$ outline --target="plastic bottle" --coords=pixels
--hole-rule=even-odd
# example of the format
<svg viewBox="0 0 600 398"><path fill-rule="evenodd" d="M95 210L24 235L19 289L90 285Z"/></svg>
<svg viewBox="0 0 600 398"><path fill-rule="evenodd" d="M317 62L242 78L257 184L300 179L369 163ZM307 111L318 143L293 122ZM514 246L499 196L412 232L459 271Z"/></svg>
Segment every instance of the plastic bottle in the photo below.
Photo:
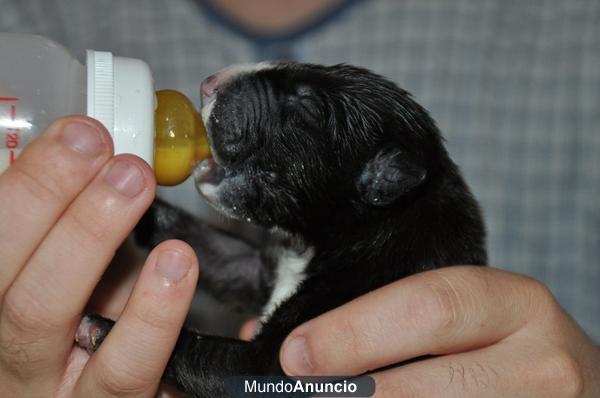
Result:
<svg viewBox="0 0 600 398"><path fill-rule="evenodd" d="M141 60L114 56L110 53L88 50L85 67L62 46L41 36L0 32L0 173L10 165L25 146L44 130L55 118L71 114L85 114L102 122L112 136L116 153L133 153L144 159L154 168L158 183L162 185L174 185L185 180L196 162L209 156L208 145L201 118L187 98L176 91L167 90L154 93L152 76L148 65Z"/></svg>

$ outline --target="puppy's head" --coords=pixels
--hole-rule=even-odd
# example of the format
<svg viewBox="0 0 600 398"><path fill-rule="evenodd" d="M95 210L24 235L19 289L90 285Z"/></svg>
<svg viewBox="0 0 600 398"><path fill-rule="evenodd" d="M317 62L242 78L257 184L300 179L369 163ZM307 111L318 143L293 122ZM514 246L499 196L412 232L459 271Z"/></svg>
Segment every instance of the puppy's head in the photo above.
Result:
<svg viewBox="0 0 600 398"><path fill-rule="evenodd" d="M197 187L203 196L219 211L231 217L248 220L268 227L275 226L292 231L302 231L307 224L334 222L345 215L365 214L367 210L398 206L432 176L432 160L441 146L441 140L434 124L423 109L405 92L389 81L366 70L346 65L326 66L291 63L262 63L230 67L206 79L202 85L202 113L214 159L203 161L196 169L194 175Z"/></svg>

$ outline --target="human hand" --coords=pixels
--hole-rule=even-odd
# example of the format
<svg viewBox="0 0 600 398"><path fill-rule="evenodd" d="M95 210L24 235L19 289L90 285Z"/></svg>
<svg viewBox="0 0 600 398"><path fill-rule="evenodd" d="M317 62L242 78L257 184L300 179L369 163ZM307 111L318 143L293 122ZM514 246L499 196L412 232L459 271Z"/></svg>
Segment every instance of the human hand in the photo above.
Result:
<svg viewBox="0 0 600 398"><path fill-rule="evenodd" d="M71 116L54 122L41 137L27 146L15 163L0 176L0 312L0 383L3 395L32 397L153 396L178 335L194 292L198 275L197 260L191 248L182 242L168 241L158 246L148 257L119 320L99 350L90 358L86 352L73 344L82 311L115 251L154 199L155 183L150 167L139 158L129 155L112 156L112 144L109 134L97 121L81 116Z"/></svg>
<svg viewBox="0 0 600 398"><path fill-rule="evenodd" d="M408 277L372 292L299 326L288 337L282 346L281 365L288 375L357 375L370 372L376 383L376 397L600 397L600 351L555 300L546 287L531 278L489 267L460 266L430 271ZM372 371L391 365L397 365L387 369ZM418 358L422 360L400 363Z"/></svg>

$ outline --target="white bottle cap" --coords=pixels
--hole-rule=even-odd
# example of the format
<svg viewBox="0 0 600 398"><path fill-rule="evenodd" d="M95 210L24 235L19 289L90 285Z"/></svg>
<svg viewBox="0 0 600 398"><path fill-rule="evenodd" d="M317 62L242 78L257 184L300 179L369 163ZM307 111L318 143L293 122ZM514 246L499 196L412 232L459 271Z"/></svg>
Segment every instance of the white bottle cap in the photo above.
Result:
<svg viewBox="0 0 600 398"><path fill-rule="evenodd" d="M126 153L131 153L143 158L152 168L154 165L154 113L156 104L152 77L150 69L146 63L138 59L119 57L113 57L110 52L87 50L87 115L100 121L110 133L114 141L115 154Z"/></svg>

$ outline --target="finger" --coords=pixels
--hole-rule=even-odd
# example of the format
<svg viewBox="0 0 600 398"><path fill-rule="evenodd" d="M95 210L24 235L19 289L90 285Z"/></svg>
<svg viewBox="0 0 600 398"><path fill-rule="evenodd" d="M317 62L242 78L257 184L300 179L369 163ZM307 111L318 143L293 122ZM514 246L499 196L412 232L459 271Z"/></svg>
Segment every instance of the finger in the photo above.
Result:
<svg viewBox="0 0 600 398"><path fill-rule="evenodd" d="M158 390L156 396L156 398L184 398L184 395L170 386L166 385L161 385Z"/></svg>
<svg viewBox="0 0 600 398"><path fill-rule="evenodd" d="M120 245L152 202L155 186L152 171L144 161L131 155L121 155L112 159L95 179L72 203L36 250L7 293L0 322L4 325L11 323L10 315L17 310L20 319L26 312L40 324L50 323L57 324L76 321L107 265Z"/></svg>
<svg viewBox="0 0 600 398"><path fill-rule="evenodd" d="M424 360L373 374L376 386L376 397L431 397L450 398L511 397L516 398L543 397L556 398L581 396L583 381L577 364L558 350L550 347L542 351L538 349L538 341L518 344L510 343L503 343L470 352L450 355Z"/></svg>
<svg viewBox="0 0 600 398"><path fill-rule="evenodd" d="M130 299L122 315L98 350L91 358L85 368L77 388L81 396L153 396L176 341L193 296L198 276L197 260L193 251L189 246L179 241L168 241L159 245L150 255L135 286Z"/></svg>
<svg viewBox="0 0 600 398"><path fill-rule="evenodd" d="M28 340L35 336L38 341L37 347L45 352L48 357L61 358L57 353L65 351L72 343L71 331L77 324L79 316L106 267L119 245L126 237L151 203L154 196L155 185L151 170L144 161L131 155L121 155L112 159L90 184L72 203L36 250L5 296L4 304L0 316L0 337L10 336L11 341ZM41 344L40 340L45 340L47 344Z"/></svg>
<svg viewBox="0 0 600 398"><path fill-rule="evenodd" d="M257 327L257 319L250 319L246 321L245 321L240 329L239 334L240 339L247 341L249 341L253 339L255 335Z"/></svg>
<svg viewBox="0 0 600 398"><path fill-rule="evenodd" d="M281 361L284 370L291 375L352 375L425 355L436 355L473 349L497 342L522 327L540 305L535 293L542 290L542 285L528 278L497 269L478 267L449 267L408 277L372 292L310 321L293 331L282 346Z"/></svg>
<svg viewBox="0 0 600 398"><path fill-rule="evenodd" d="M112 142L109 134L99 122L83 116L70 116L56 121L36 140L28 145L12 166L0 175L0 197L2 201L0 208L0 251L0 296L4 293L31 254L68 205L91 180L112 154Z"/></svg>

